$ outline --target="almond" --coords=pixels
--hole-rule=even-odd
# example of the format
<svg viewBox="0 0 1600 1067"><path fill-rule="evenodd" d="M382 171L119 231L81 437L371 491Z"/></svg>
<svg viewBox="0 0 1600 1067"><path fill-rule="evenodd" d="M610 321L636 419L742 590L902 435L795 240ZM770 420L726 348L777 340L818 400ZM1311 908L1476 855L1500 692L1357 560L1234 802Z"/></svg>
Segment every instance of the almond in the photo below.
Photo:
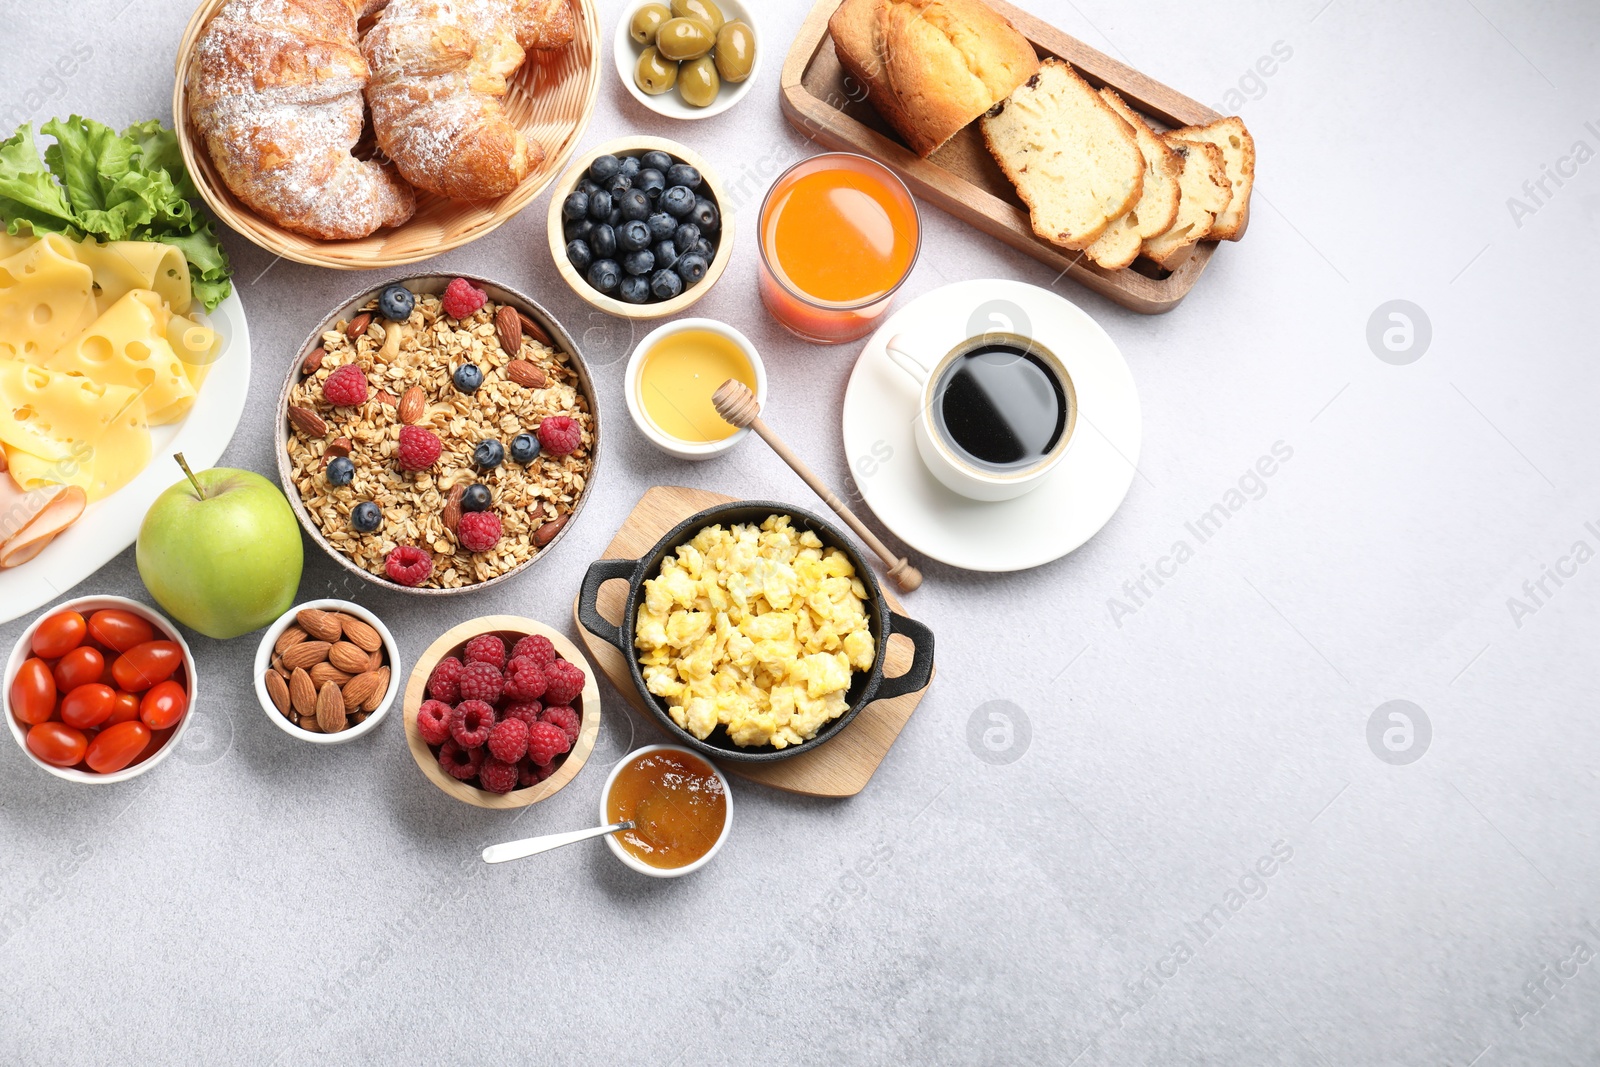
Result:
<svg viewBox="0 0 1600 1067"><path fill-rule="evenodd" d="M523 330L518 311L510 306L502 306L497 313L495 319L496 331L501 347L508 356L515 357L520 352L523 341Z"/></svg>
<svg viewBox="0 0 1600 1067"><path fill-rule="evenodd" d="M324 641L308 640L293 646L282 657L284 666L293 671L297 669L306 669L326 661L330 644Z"/></svg>
<svg viewBox="0 0 1600 1067"><path fill-rule="evenodd" d="M304 669L296 669L289 680L288 686L292 705L295 711L302 716L313 715L315 711L317 689Z"/></svg>
<svg viewBox="0 0 1600 1067"><path fill-rule="evenodd" d="M273 672L278 674L282 678L286 680L290 672L283 665L281 656L273 655L270 665Z"/></svg>
<svg viewBox="0 0 1600 1067"><path fill-rule="evenodd" d="M289 714L291 707L291 703L288 687L282 676L275 671L268 671L264 677L264 684L270 698L277 709L284 714Z"/></svg>
<svg viewBox="0 0 1600 1067"><path fill-rule="evenodd" d="M297 724L303 729L309 732L322 732L318 724L314 714L312 715L305 715L300 717Z"/></svg>
<svg viewBox="0 0 1600 1067"><path fill-rule="evenodd" d="M349 323L346 330L347 337L353 340L362 336L367 330L372 320L371 312L362 312L354 317Z"/></svg>
<svg viewBox="0 0 1600 1067"><path fill-rule="evenodd" d="M366 720L368 713L364 711L351 714L349 720L351 725L358 725Z"/></svg>
<svg viewBox="0 0 1600 1067"><path fill-rule="evenodd" d="M409 425L415 424L423 417L426 407L426 397L421 387L417 385L413 385L406 390L399 400L397 412L398 417L402 423Z"/></svg>
<svg viewBox="0 0 1600 1067"><path fill-rule="evenodd" d="M301 370L303 376L310 376L319 370L325 356L325 349L319 346L306 356L302 363Z"/></svg>
<svg viewBox="0 0 1600 1067"><path fill-rule="evenodd" d="M446 529L454 533L461 517L461 503L466 487L462 485L456 485L450 492L445 505L441 513L441 520Z"/></svg>
<svg viewBox="0 0 1600 1067"><path fill-rule="evenodd" d="M374 650L368 654L368 671L375 671L383 665L383 654L381 650Z"/></svg>
<svg viewBox="0 0 1600 1067"><path fill-rule="evenodd" d="M344 638L366 651L372 652L382 648L382 638L378 631L364 621L345 613L336 613L336 617L340 621Z"/></svg>
<svg viewBox="0 0 1600 1067"><path fill-rule="evenodd" d="M368 712L375 711L382 701L389 688L391 680L390 668L385 666L379 668L373 673L376 677L377 681L374 692L363 705L363 711Z"/></svg>
<svg viewBox="0 0 1600 1067"><path fill-rule="evenodd" d="M552 520L544 522L534 531L532 538L536 546L543 547L549 544L565 525L570 517L570 513L563 514Z"/></svg>
<svg viewBox="0 0 1600 1067"><path fill-rule="evenodd" d="M506 376L516 384L529 388L542 388L548 384L548 379L542 369L530 361L522 359L514 359L506 367Z"/></svg>
<svg viewBox="0 0 1600 1067"><path fill-rule="evenodd" d="M313 608L307 608L298 612L296 618L299 625L310 635L319 641L330 643L339 640L342 634L342 625L335 614Z"/></svg>
<svg viewBox="0 0 1600 1067"><path fill-rule="evenodd" d="M290 405L288 409L288 419L295 429L308 436L318 438L325 437L327 432L327 426L324 420L312 410L300 406Z"/></svg>
<svg viewBox="0 0 1600 1067"><path fill-rule="evenodd" d="M328 654L328 661L333 667L352 675L360 673L367 669L369 653L352 642L341 640L331 645Z"/></svg>
<svg viewBox="0 0 1600 1067"><path fill-rule="evenodd" d="M324 685L330 682L341 687L353 677L353 673L340 670L329 663L319 663L309 668L309 676L314 686L319 689Z"/></svg>
<svg viewBox="0 0 1600 1067"><path fill-rule="evenodd" d="M291 625L281 633L274 645L274 652L280 655L289 648L306 640L308 635L297 625Z"/></svg>
<svg viewBox="0 0 1600 1067"><path fill-rule="evenodd" d="M374 394L372 398L385 406L392 407L397 406L398 402L397 398L392 394L385 390L379 389Z"/></svg>
<svg viewBox="0 0 1600 1067"><path fill-rule="evenodd" d="M345 728L347 721L345 704L340 688L331 682L323 685L318 694L315 707L315 718L320 729L326 733L335 733Z"/></svg>
<svg viewBox="0 0 1600 1067"><path fill-rule="evenodd" d="M325 462L336 458L349 456L353 448L353 443L349 438L339 437L330 443L325 450L323 456Z"/></svg>
<svg viewBox="0 0 1600 1067"><path fill-rule="evenodd" d="M376 672L369 671L357 675L342 687L342 695L347 708L359 708L369 700L377 690L378 678Z"/></svg>
<svg viewBox="0 0 1600 1067"><path fill-rule="evenodd" d="M524 334L531 337L539 343L548 348L553 348L554 346L548 334L540 325L524 314L517 312L518 320Z"/></svg>

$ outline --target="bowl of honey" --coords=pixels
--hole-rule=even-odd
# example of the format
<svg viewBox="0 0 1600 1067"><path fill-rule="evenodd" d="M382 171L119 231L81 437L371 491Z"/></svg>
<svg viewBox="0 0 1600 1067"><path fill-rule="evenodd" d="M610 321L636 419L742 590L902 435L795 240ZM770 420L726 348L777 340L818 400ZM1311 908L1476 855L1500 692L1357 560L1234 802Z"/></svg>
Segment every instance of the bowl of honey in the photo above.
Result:
<svg viewBox="0 0 1600 1067"><path fill-rule="evenodd" d="M757 350L743 333L724 323L709 318L687 318L666 324L649 333L635 348L625 372L625 393L630 414L638 430L657 448L680 459L699 461L726 452L751 432L728 424L716 411L711 396L724 381L734 378L750 388L762 406L767 400L767 378Z"/></svg>
<svg viewBox="0 0 1600 1067"><path fill-rule="evenodd" d="M651 877L668 878L689 874L710 862L728 837L732 820L732 805L728 782L720 770L703 757L684 747L657 744L642 747L630 753L611 770L600 796L600 818L605 825L631 820L634 828L606 836L607 846L626 866Z"/></svg>

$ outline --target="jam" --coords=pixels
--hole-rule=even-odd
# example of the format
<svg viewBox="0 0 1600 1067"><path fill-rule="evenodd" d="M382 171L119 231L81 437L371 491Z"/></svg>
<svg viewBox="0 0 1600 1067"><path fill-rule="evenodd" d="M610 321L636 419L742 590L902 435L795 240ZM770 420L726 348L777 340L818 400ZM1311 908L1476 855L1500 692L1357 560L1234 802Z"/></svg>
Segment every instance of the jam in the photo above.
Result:
<svg viewBox="0 0 1600 1067"><path fill-rule="evenodd" d="M717 842L727 821L727 800L722 781L705 760L684 752L657 749L632 759L617 773L607 798L608 822L634 821L634 829L616 834L614 838L627 852L649 866L665 869L684 867L704 857Z"/></svg>

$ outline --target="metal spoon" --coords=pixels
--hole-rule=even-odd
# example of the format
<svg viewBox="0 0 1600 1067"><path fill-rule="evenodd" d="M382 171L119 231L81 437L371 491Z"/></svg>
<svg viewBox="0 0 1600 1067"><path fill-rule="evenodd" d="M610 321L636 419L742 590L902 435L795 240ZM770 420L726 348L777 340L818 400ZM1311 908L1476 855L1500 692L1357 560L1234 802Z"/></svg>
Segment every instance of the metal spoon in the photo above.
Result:
<svg viewBox="0 0 1600 1067"><path fill-rule="evenodd" d="M537 837L489 846L482 851L482 860L487 863L499 863L531 856L579 841L633 829L635 824L631 820L604 826Z"/></svg>

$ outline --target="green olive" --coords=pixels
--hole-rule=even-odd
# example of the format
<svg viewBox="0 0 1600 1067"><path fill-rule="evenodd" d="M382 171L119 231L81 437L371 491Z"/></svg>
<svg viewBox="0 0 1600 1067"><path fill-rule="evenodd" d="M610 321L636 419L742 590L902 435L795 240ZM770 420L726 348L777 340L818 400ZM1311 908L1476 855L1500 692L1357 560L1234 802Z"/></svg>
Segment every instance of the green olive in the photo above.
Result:
<svg viewBox="0 0 1600 1067"><path fill-rule="evenodd" d="M722 13L713 0L670 0L671 15L675 17L686 17L698 19L706 24L714 34L724 25L725 19Z"/></svg>
<svg viewBox="0 0 1600 1067"><path fill-rule="evenodd" d="M714 44L715 36L706 23L694 18L674 17L662 25L658 32L656 45L662 56L670 60L683 61L698 59L706 55Z"/></svg>
<svg viewBox="0 0 1600 1067"><path fill-rule="evenodd" d="M722 80L729 83L740 83L749 76L755 62L755 44L753 30L741 20L725 23L718 33L714 48L715 65Z"/></svg>
<svg viewBox="0 0 1600 1067"><path fill-rule="evenodd" d="M652 46L645 49L639 60L635 75L636 84L647 95L660 95L668 92L673 88L679 77L679 64L663 59L656 47Z"/></svg>
<svg viewBox="0 0 1600 1067"><path fill-rule="evenodd" d="M720 80L715 63L709 55L682 64L678 84L680 96L690 106L703 108L712 104L720 88Z"/></svg>
<svg viewBox="0 0 1600 1067"><path fill-rule="evenodd" d="M635 13L630 23L630 35L635 42L642 45L652 45L660 26L673 16L667 6L661 3L646 3Z"/></svg>

